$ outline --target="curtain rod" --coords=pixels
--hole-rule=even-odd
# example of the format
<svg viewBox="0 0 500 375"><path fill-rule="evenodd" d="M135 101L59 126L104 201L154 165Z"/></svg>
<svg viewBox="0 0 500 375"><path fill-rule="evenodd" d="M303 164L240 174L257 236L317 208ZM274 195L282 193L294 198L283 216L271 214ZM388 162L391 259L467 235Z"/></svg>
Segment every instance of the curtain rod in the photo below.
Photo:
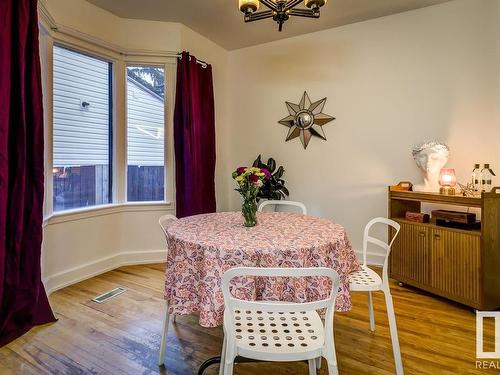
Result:
<svg viewBox="0 0 500 375"><path fill-rule="evenodd" d="M200 64L203 68L207 68L208 64L208 63L202 60L195 58L196 62L196 63ZM182 59L182 54L180 53L178 53L174 56L180 59ZM192 57L195 57L190 55L189 56L190 61Z"/></svg>
<svg viewBox="0 0 500 375"><path fill-rule="evenodd" d="M78 31L65 26L58 26L54 25L49 27L53 32L69 36L76 39L93 45L102 48L106 49L123 56L140 56L163 57L170 57L181 58L182 56L181 52L177 51L166 51L164 52L160 51L138 50L128 50L116 45L107 42L100 39ZM209 65L206 61L196 59L196 62L205 68Z"/></svg>

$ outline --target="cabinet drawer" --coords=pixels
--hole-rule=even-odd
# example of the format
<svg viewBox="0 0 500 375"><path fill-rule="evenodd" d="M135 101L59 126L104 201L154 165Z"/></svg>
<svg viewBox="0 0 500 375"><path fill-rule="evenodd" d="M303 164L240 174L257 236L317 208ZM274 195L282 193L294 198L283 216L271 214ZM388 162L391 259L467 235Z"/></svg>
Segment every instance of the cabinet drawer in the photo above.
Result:
<svg viewBox="0 0 500 375"><path fill-rule="evenodd" d="M442 292L444 296L463 302L465 301L480 302L480 269L481 265L480 242L480 237L479 235L453 231L442 229L431 229L431 238L430 242L431 250L431 262L430 282L432 287Z"/></svg>
<svg viewBox="0 0 500 375"><path fill-rule="evenodd" d="M390 259L390 271L392 277L413 280L421 284L428 284L429 280L429 235L430 231L428 227L417 224L400 222L401 230L392 247Z"/></svg>

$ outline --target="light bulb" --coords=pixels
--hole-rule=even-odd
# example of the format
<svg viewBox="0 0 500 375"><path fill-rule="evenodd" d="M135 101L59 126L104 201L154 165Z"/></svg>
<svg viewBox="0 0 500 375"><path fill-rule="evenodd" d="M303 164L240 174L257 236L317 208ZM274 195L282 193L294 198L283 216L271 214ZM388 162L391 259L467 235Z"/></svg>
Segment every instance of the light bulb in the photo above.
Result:
<svg viewBox="0 0 500 375"><path fill-rule="evenodd" d="M324 5L326 4L327 0L304 0L304 3L307 8L314 9L318 9Z"/></svg>
<svg viewBox="0 0 500 375"><path fill-rule="evenodd" d="M260 4L259 0L239 0L239 9L244 13L252 13L258 10L260 6Z"/></svg>

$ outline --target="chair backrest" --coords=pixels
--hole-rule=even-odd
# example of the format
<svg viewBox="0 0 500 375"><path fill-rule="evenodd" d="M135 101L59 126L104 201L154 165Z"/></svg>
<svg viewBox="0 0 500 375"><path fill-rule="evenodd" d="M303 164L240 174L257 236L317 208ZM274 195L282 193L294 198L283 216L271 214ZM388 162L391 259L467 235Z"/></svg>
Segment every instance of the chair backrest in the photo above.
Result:
<svg viewBox="0 0 500 375"><path fill-rule="evenodd" d="M387 280L387 272L388 260L392 244L398 235L400 230L400 224L390 219L381 217L377 217L369 221L364 230L363 245L363 265L367 266L367 248L369 243L372 243L380 247L385 250L385 256L383 268L383 279ZM388 226L394 228L396 232L393 235L389 244L381 240L374 237L370 236L370 232L374 224L383 224Z"/></svg>
<svg viewBox="0 0 500 375"><path fill-rule="evenodd" d="M227 271L223 274L221 284L224 298L225 306L224 318L226 327L233 327L235 320L235 311L238 310L242 311L246 310L259 311L266 313L270 312L277 313L295 312L297 313L326 308L326 312L325 321L328 328L333 328L329 323L333 324L333 316L335 308L335 301L339 289L340 281L338 273L332 269L324 267L300 268L273 268L251 267L236 267ZM327 277L332 281L332 286L330 294L328 298L311 302L295 303L276 301L251 301L235 298L230 292L230 282L234 277L246 277L250 276L263 277Z"/></svg>
<svg viewBox="0 0 500 375"><path fill-rule="evenodd" d="M170 214L166 214L166 215L161 216L158 221L160 226L162 229L166 237L167 234L166 229L168 225L169 224L174 221L177 220L179 220L175 216Z"/></svg>
<svg viewBox="0 0 500 375"><path fill-rule="evenodd" d="M307 210L304 204L300 202L283 200L267 200L265 201L264 201L259 204L258 211L263 211L263 208L268 205L285 205L299 207L304 215L307 215Z"/></svg>

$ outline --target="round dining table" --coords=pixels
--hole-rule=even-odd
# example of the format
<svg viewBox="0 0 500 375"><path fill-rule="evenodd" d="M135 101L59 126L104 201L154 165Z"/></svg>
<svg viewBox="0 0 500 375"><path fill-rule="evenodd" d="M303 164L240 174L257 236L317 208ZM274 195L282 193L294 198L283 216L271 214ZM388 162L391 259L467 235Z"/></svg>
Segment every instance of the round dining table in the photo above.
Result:
<svg viewBox="0 0 500 375"><path fill-rule="evenodd" d="M166 228L168 249L165 286L165 297L168 307L168 313L176 315L199 314L199 325L206 327L215 327L223 324L224 301L221 286L221 276L227 270L234 267L326 267L334 269L340 275L340 288L336 302L336 311L346 311L351 309L351 300L349 290L349 274L359 269L359 263L352 248L345 230L342 226L330 220L301 214L280 212L257 212L257 225L253 227L244 227L241 212L223 212L186 217L173 222ZM278 300L292 302L307 302L325 298L329 295L331 287L327 279L311 277L303 278L266 278L233 279L231 292L236 298L247 299Z"/></svg>

